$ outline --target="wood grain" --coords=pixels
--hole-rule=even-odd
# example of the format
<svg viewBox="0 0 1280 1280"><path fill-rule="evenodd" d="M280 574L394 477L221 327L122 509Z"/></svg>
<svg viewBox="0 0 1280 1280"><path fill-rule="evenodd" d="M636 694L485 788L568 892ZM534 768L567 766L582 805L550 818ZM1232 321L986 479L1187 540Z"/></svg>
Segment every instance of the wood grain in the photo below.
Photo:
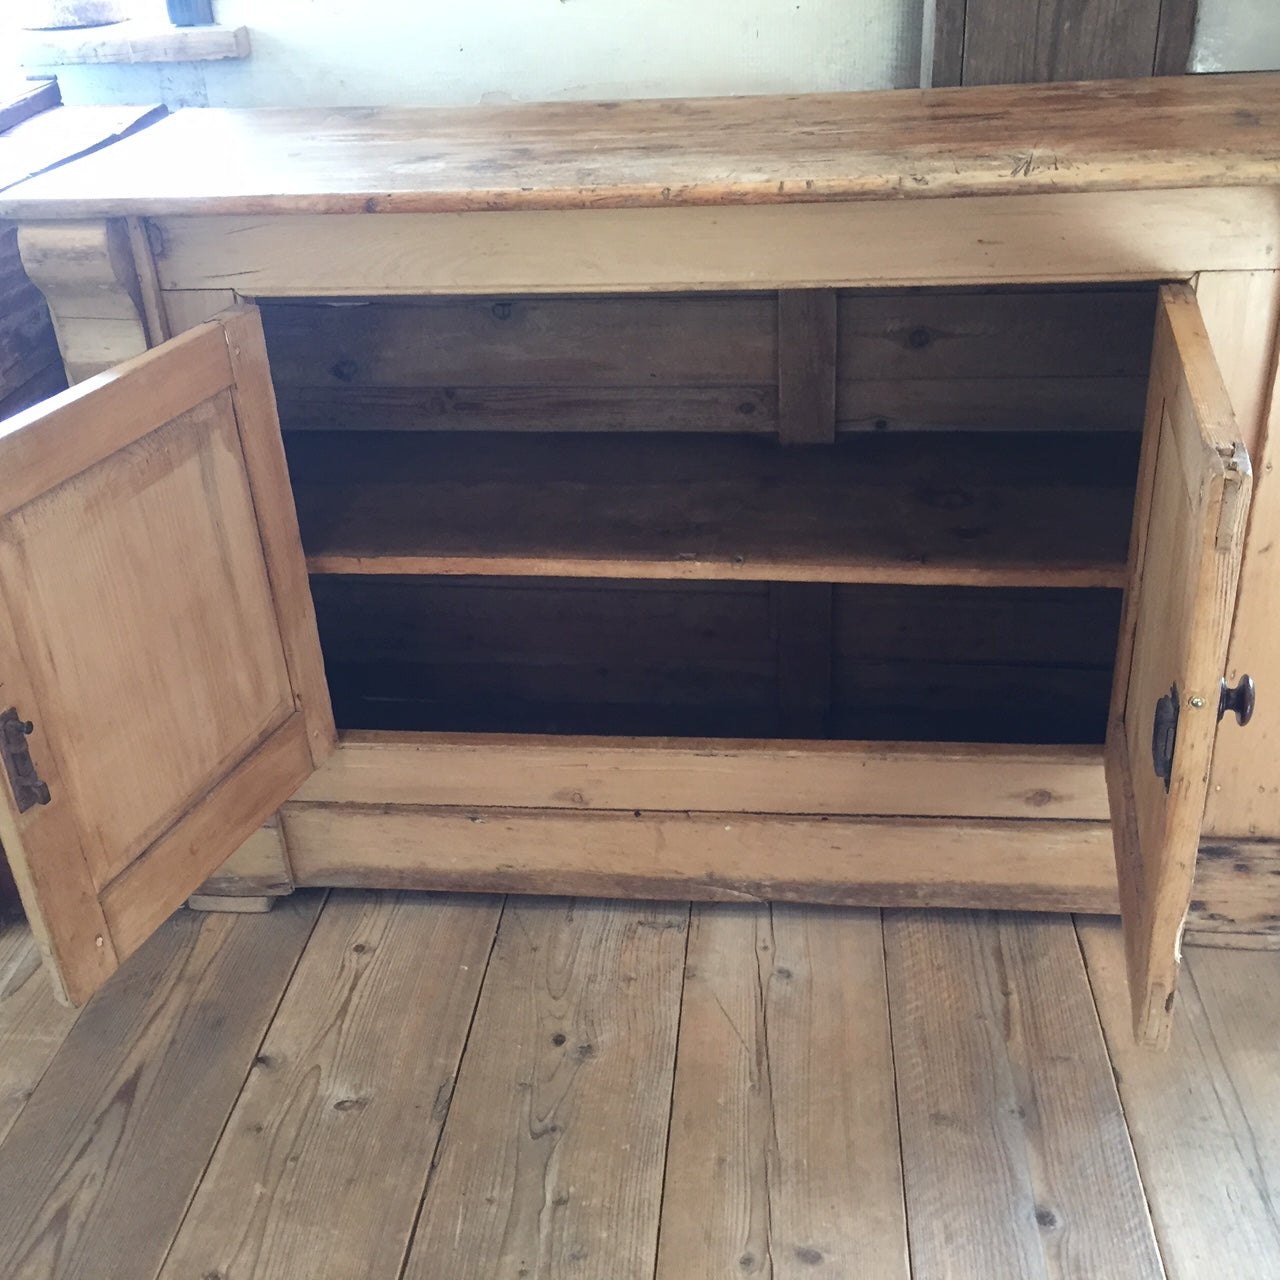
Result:
<svg viewBox="0 0 1280 1280"><path fill-rule="evenodd" d="M179 915L161 930L130 967L82 1013L0 1149L0 1271L14 1280L98 1280L103 1276L152 1276L159 1270L321 907L319 895L297 895L268 917Z"/></svg>
<svg viewBox="0 0 1280 1280"><path fill-rule="evenodd" d="M1051 0L1047 3L1000 3L995 0L969 0L965 6L963 82L966 86L1147 76L1153 74L1158 34L1162 16L1162 0L1105 0L1088 4L1078 0ZM1182 0L1166 0L1169 10L1175 9Z"/></svg>
<svg viewBox="0 0 1280 1280"><path fill-rule="evenodd" d="M1061 289L1046 290L936 290L842 293L838 305L840 342L837 378L837 429L908 430L922 428L1090 430L1138 430L1141 426L1154 314L1154 292L1146 288Z"/></svg>
<svg viewBox="0 0 1280 1280"><path fill-rule="evenodd" d="M445 1121L501 910L500 898L455 899L391 894L349 894L329 902L251 1070L160 1277L267 1275L376 1277L396 1275L405 1256L441 1128Z"/></svg>
<svg viewBox="0 0 1280 1280"><path fill-rule="evenodd" d="M153 341L137 265L124 218L69 224L30 224L20 229L19 241L26 272L46 297L69 383L80 382L141 354Z"/></svg>
<svg viewBox="0 0 1280 1280"><path fill-rule="evenodd" d="M771 296L646 296L626 298L476 298L306 301L294 299L262 308L273 374L285 429L402 430L699 430L772 432L776 427L777 320Z"/></svg>
<svg viewBox="0 0 1280 1280"><path fill-rule="evenodd" d="M779 450L767 439L669 436L528 438L522 435L479 434L443 439L432 433L362 434L317 441L308 433L291 444L290 459L304 544L311 572L850 582L910 582L915 585L1118 586L1124 582L1123 557L1132 493L1133 452L1109 437L1072 434L859 435L825 448Z"/></svg>
<svg viewBox="0 0 1280 1280"><path fill-rule="evenodd" d="M1133 1043L1125 976L1124 942L1114 921L1080 921L1079 934L1169 1280L1195 1280L1208 1275L1227 1275L1245 1280L1269 1280L1280 1252L1280 1222L1275 1209L1280 1190L1277 1131L1280 1097L1271 1063L1274 1038L1274 987L1280 976L1280 954L1187 949L1184 979L1169 1053L1155 1054Z"/></svg>
<svg viewBox="0 0 1280 1280"><path fill-rule="evenodd" d="M1191 291L1182 286L1162 289L1138 499L1107 746L1107 773L1115 825L1118 877L1129 948L1135 1031L1145 1043L1167 1044L1178 969L1181 932L1191 893L1217 727L1218 698L1233 614L1251 477L1248 457L1237 438L1234 416ZM1159 698L1174 697L1179 712L1170 779L1159 778L1152 766L1151 723Z"/></svg>
<svg viewBox="0 0 1280 1280"><path fill-rule="evenodd" d="M653 1273L689 908L545 901L510 904L504 913L406 1269L405 1280L435 1277L445 1257L452 1277L606 1275L622 1280L647 1280Z"/></svg>
<svg viewBox="0 0 1280 1280"><path fill-rule="evenodd" d="M289 670L293 704L305 722L312 763L318 767L334 750L336 732L305 564L301 552L297 517L280 431L260 316L256 308L247 306L223 314L218 322L223 332L233 377L231 394L243 463L252 499L262 558L270 585L276 625Z"/></svg>
<svg viewBox="0 0 1280 1280"><path fill-rule="evenodd" d="M73 1026L78 1014L56 1001L52 985L42 970L40 952L30 929L21 918L0 912L0 1046L0 1144L12 1127Z"/></svg>
<svg viewBox="0 0 1280 1280"><path fill-rule="evenodd" d="M581 208L930 197L983 193L1273 182L1280 151L1280 78L1225 75L1156 83L1136 81L825 95L552 103L423 110L232 111L220 109L182 112L72 168L35 179L0 201L0 216L79 217L109 214L458 212L468 210ZM183 163L193 154L225 157L216 167Z"/></svg>
<svg viewBox="0 0 1280 1280"><path fill-rule="evenodd" d="M989 746L691 740L682 741L511 735L343 733L337 753L294 794L297 804L439 805L594 810L690 811L704 806L718 812L945 816L1000 818L1057 818L1104 822L1109 818L1100 752L1096 748L1028 747L1012 749Z"/></svg>
<svg viewBox="0 0 1280 1280"><path fill-rule="evenodd" d="M234 289L251 296L551 293L937 285L1182 279L1200 270L1272 270L1279 256L1280 193L1269 187L1196 188L1165 191L1125 190L1033 195L1012 193L991 201L900 201L639 209L507 211L496 239L491 220L440 214L299 214L286 217L187 216L152 220L161 244L156 263L163 289Z"/></svg>
<svg viewBox="0 0 1280 1280"><path fill-rule="evenodd" d="M691 922L669 1143L657 1275L670 1278L734 1275L907 1277L906 1235L879 913L760 906L695 908Z"/></svg>
<svg viewBox="0 0 1280 1280"><path fill-rule="evenodd" d="M1232 686L1246 673L1252 674L1260 689L1280 687L1280 670L1275 669L1277 621L1273 580L1280 541L1280 491L1277 487L1275 451L1280 444L1280 272L1201 276L1196 289L1207 329L1253 463L1254 485L1225 675ZM1280 839L1280 786L1268 763L1280 748L1280 700L1263 696L1246 732L1235 732L1231 721L1217 740L1205 820L1205 831L1216 837L1242 836Z"/></svg>
<svg viewBox="0 0 1280 1280"><path fill-rule="evenodd" d="M293 881L281 825L274 815L261 826L202 883L197 892L210 897L261 896L286 896L293 891Z"/></svg>
<svg viewBox="0 0 1280 1280"><path fill-rule="evenodd" d="M1226 841L1206 838L1201 843L1187 919L1186 941L1206 945L1263 947L1280 946L1280 845L1273 841L1249 840Z"/></svg>
<svg viewBox="0 0 1280 1280"><path fill-rule="evenodd" d="M1076 1277L1161 1280L1163 1274L1133 1154L1071 920L890 912L885 916L885 948L913 1276L920 1277Z"/></svg>
<svg viewBox="0 0 1280 1280"><path fill-rule="evenodd" d="M232 360L221 324L189 332L142 358L5 423L0 433L1 594L8 623L7 695L35 725L30 749L53 800L19 815L5 800L0 830L38 934L72 1000L80 1002L290 794L334 740L314 623L291 507L277 499L287 481L274 413L254 406L253 355L246 348ZM238 402L227 389L238 376L248 389ZM255 359L266 362L259 334Z"/></svg>
<svg viewBox="0 0 1280 1280"><path fill-rule="evenodd" d="M796 817L701 813L683 814L510 810L297 805L283 811L297 884L730 901L795 901L859 906L916 905L1062 911L1116 911L1116 886L1109 831L1104 823Z"/></svg>
<svg viewBox="0 0 1280 1280"><path fill-rule="evenodd" d="M778 436L783 444L817 444L834 442L836 426L837 306L835 290L782 290L778 296Z"/></svg>

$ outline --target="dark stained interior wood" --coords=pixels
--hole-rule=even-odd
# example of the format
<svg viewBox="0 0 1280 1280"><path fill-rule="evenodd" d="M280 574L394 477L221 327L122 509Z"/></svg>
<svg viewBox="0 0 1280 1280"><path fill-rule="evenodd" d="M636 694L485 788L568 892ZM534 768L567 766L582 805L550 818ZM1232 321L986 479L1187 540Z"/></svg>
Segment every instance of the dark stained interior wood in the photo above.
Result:
<svg viewBox="0 0 1280 1280"><path fill-rule="evenodd" d="M1038 82L1180 75L1187 70L1198 0L931 0L936 6L932 83L936 86L975 86Z"/></svg>
<svg viewBox="0 0 1280 1280"><path fill-rule="evenodd" d="M528 733L1049 743L1094 743L1102 740L1119 609L1118 590L986 590L745 583L674 583L559 579L344 577L313 577L317 613L338 722L343 728Z"/></svg>
<svg viewBox="0 0 1280 1280"><path fill-rule="evenodd" d="M1123 581L1136 450L1132 436L1059 433L864 434L801 450L780 448L770 440L685 435L660 437L401 433L303 433L287 442L303 540L312 573L412 573L851 582L909 581L926 585L1119 586Z"/></svg>
<svg viewBox="0 0 1280 1280"><path fill-rule="evenodd" d="M863 291L558 297L264 300L262 309L282 421L286 429L713 432L775 433L790 441L829 442L834 431L931 429L1134 430L1141 424L1154 314L1153 286Z"/></svg>

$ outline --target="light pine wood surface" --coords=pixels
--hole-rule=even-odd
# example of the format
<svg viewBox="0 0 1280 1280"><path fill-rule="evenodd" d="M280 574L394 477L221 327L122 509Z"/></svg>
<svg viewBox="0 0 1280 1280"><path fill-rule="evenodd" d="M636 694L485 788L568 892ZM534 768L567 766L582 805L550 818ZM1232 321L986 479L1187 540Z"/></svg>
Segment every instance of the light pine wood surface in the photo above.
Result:
<svg viewBox="0 0 1280 1280"><path fill-rule="evenodd" d="M200 1277L204 1280L397 1280L453 1277L840 1280L1084 1280L1270 1280L1280 1269L1280 1098L1274 1069L1280 953L1189 948L1172 1047L1163 1055L1133 1044L1119 926L1113 919L732 904L649 904L333 890L295 894L268 917L175 914L78 1015L52 1003L25 924L0 922L0 1271L7 1280Z"/></svg>
<svg viewBox="0 0 1280 1280"><path fill-rule="evenodd" d="M130 214L450 212L497 209L550 209L868 199L923 199L949 195L1110 189L1122 183L1154 187L1273 183L1280 151L1280 75L1226 76L824 95L546 103L449 109L203 110L180 112L101 155L25 183L0 201L0 215L28 218ZM190 164L191 155L218 155L217 165Z"/></svg>

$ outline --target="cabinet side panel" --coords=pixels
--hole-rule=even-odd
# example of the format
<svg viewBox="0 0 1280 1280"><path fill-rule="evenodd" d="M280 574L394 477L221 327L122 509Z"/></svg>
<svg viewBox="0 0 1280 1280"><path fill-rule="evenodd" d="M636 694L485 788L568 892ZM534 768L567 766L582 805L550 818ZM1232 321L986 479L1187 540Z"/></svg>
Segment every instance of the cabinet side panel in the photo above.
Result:
<svg viewBox="0 0 1280 1280"><path fill-rule="evenodd" d="M1202 273L1196 294L1253 463L1254 484L1225 678L1234 686L1243 674L1252 675L1259 691L1257 710L1246 732L1237 732L1229 721L1217 741L1205 820L1207 837L1280 839L1280 776L1274 764L1280 756L1280 567L1280 478L1275 469L1280 433L1280 272Z"/></svg>

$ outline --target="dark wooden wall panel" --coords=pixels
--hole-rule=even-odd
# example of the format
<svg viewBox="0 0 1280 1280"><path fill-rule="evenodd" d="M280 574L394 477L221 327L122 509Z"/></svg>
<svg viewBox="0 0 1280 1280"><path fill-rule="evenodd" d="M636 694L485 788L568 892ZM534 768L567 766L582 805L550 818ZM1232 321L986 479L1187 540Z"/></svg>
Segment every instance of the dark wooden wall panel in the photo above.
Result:
<svg viewBox="0 0 1280 1280"><path fill-rule="evenodd" d="M977 85L1181 74L1186 70L1195 20L1196 0L936 0L933 85Z"/></svg>

